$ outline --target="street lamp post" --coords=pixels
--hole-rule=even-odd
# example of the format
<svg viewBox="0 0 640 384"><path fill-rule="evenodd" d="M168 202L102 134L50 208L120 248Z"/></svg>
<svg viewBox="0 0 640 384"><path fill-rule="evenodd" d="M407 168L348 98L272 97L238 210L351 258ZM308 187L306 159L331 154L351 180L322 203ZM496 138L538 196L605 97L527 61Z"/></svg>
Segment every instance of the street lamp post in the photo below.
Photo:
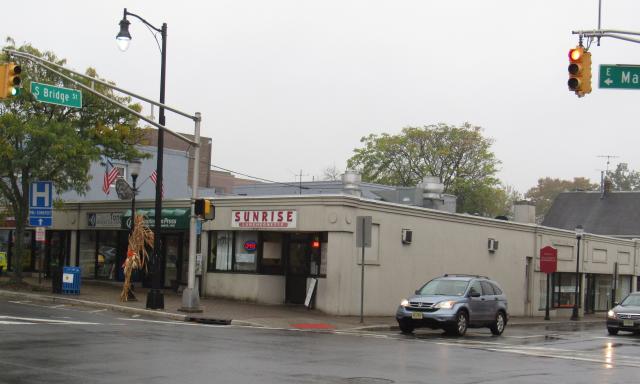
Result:
<svg viewBox="0 0 640 384"><path fill-rule="evenodd" d="M132 159L129 164L129 172L131 176L132 180L132 192L131 213L131 217L130 234L133 234L135 227L136 208L135 204L136 200L136 196L138 192L136 185L137 178L140 172L141 166L141 161L138 159ZM127 294L128 298L126 299L129 301L137 301L137 299L133 293L133 284L131 284L129 290Z"/></svg>
<svg viewBox="0 0 640 384"><path fill-rule="evenodd" d="M147 298L146 308L151 309L164 309L164 299L161 287L160 265L161 251L161 243L160 239L161 225L163 170L164 129L159 127L158 131L157 154L155 197L154 245L153 256L151 260L151 288L148 293ZM167 24L163 23L161 28L156 28L141 17L135 14L128 12L125 7L123 17L119 23L120 27L120 31L116 37L119 48L123 51L127 50L131 37L128 28L130 23L127 19L127 16L133 16L141 21L150 28L160 33L162 38L161 59L160 103L164 105L165 99L166 48L167 32ZM164 108L159 106L159 123L163 128L165 125L165 121Z"/></svg>
<svg viewBox="0 0 640 384"><path fill-rule="evenodd" d="M580 241L584 233L584 229L583 229L582 225L578 225L575 229L575 231L577 242L576 270L575 277L575 296L573 310L571 320L579 320L579 302L580 298L579 289L580 284L579 283L580 277L579 273L580 253Z"/></svg>
<svg viewBox="0 0 640 384"><path fill-rule="evenodd" d="M140 171L141 165L141 161L138 159L132 159L129 164L129 172L131 176L132 180L132 189L131 216L131 220L130 233L133 233L135 228L135 214L136 210L135 206L136 196L138 191L136 187L136 182Z"/></svg>

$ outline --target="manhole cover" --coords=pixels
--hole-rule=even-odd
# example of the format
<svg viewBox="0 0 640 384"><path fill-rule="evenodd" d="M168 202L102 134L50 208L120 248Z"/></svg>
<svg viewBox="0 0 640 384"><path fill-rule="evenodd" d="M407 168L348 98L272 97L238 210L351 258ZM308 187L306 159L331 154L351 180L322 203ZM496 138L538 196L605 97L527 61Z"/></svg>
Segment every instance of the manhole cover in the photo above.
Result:
<svg viewBox="0 0 640 384"><path fill-rule="evenodd" d="M392 380L382 378L364 377L354 377L352 378L343 379L345 383L354 384L385 384L394 383L394 381Z"/></svg>

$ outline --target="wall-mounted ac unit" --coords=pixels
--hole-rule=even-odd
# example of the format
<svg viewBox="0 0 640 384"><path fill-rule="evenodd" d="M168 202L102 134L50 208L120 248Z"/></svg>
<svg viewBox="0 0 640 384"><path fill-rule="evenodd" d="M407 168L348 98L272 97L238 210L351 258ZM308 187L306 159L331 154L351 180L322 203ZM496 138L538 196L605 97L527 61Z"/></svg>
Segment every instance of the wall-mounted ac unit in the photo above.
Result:
<svg viewBox="0 0 640 384"><path fill-rule="evenodd" d="M411 244L412 240L412 230L408 229L402 229L402 243L405 244Z"/></svg>
<svg viewBox="0 0 640 384"><path fill-rule="evenodd" d="M497 251L499 246L499 242L497 240L490 238L488 240L488 250L489 252L493 252Z"/></svg>

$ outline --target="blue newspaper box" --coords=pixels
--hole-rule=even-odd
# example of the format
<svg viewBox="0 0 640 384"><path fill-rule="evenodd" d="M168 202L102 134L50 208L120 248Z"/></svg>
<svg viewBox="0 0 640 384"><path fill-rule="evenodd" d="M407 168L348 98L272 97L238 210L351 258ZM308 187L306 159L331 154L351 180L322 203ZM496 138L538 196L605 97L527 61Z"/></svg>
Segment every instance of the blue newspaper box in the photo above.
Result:
<svg viewBox="0 0 640 384"><path fill-rule="evenodd" d="M81 277L80 268L78 267L67 267L63 267L62 286L62 294L80 294Z"/></svg>

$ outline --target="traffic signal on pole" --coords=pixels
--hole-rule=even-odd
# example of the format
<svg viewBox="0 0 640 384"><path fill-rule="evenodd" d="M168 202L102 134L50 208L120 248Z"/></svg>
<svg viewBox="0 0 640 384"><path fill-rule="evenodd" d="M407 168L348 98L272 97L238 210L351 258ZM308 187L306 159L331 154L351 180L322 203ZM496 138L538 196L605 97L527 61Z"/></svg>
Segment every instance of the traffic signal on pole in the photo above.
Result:
<svg viewBox="0 0 640 384"><path fill-rule="evenodd" d="M569 64L568 69L569 75L568 84L569 90L574 91L578 97L582 97L586 94L590 93L592 89L591 84L591 53L585 50L584 47L579 45L569 51Z"/></svg>
<svg viewBox="0 0 640 384"><path fill-rule="evenodd" d="M21 67L15 63L11 62L11 63L0 64L0 99L4 99L19 95L21 80L20 74L21 72Z"/></svg>
<svg viewBox="0 0 640 384"><path fill-rule="evenodd" d="M215 219L215 208L212 201L207 199L196 199L194 205L194 214L199 217L205 220L211 220Z"/></svg>

